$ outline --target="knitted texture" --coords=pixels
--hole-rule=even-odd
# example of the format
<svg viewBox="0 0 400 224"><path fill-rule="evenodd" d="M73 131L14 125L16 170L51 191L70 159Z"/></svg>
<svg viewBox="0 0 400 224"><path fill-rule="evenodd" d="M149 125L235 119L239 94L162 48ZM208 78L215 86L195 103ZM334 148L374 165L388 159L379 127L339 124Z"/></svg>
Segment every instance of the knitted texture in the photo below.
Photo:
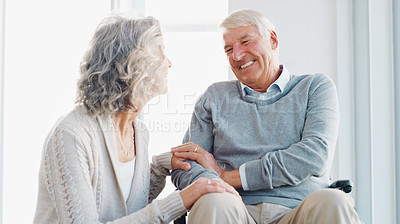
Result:
<svg viewBox="0 0 400 224"><path fill-rule="evenodd" d="M166 152L157 156L153 156L153 164L151 164L151 171L150 186L151 186L149 194L149 202L153 201L161 192L165 185L166 184L165 177L170 175L171 163L171 159L172 155L170 152Z"/></svg>

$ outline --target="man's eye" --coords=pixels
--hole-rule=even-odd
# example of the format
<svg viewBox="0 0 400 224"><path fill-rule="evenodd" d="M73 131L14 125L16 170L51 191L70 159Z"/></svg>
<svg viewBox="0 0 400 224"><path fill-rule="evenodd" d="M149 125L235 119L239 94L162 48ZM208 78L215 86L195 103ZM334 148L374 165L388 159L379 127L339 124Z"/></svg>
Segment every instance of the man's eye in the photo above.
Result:
<svg viewBox="0 0 400 224"><path fill-rule="evenodd" d="M246 40L242 42L242 44L246 44L250 41Z"/></svg>
<svg viewBox="0 0 400 224"><path fill-rule="evenodd" d="M225 50L225 53L230 53L232 50L232 48L229 48Z"/></svg>

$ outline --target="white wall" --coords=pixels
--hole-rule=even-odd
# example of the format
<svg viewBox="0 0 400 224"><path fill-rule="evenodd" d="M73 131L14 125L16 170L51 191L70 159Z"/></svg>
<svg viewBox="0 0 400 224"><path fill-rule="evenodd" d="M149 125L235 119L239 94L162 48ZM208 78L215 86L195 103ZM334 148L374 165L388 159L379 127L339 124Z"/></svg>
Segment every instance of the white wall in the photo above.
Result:
<svg viewBox="0 0 400 224"><path fill-rule="evenodd" d="M0 63L0 223L2 223L3 211L3 199L2 201L3 195L3 155L4 143L3 145L4 140L3 135L4 137L4 129L3 125L4 119L4 68L4 27L5 20L4 22L5 16L5 0L1 0L0 3L0 56L1 54Z"/></svg>
<svg viewBox="0 0 400 224"><path fill-rule="evenodd" d="M336 80L336 32L335 1L307 0L297 1L299 0L282 0L278 1L270 0L248 0L244 1L238 0L230 0L230 11L241 8L249 8L254 9L262 13L276 26L280 47L280 61L287 66L290 72L298 74L309 73L323 73Z"/></svg>
<svg viewBox="0 0 400 224"><path fill-rule="evenodd" d="M394 108L400 104L394 98L394 91L393 52L393 42L396 41L393 36L393 27L399 27L399 21L395 21L392 15L397 13L392 9L392 0L372 0L368 1L353 0L353 24L354 76L354 94L355 154L357 199L356 204L365 223L395 223L396 218L395 207L398 197L395 191L395 164L400 162L395 160L395 134L394 121L400 117L399 111L396 115Z"/></svg>

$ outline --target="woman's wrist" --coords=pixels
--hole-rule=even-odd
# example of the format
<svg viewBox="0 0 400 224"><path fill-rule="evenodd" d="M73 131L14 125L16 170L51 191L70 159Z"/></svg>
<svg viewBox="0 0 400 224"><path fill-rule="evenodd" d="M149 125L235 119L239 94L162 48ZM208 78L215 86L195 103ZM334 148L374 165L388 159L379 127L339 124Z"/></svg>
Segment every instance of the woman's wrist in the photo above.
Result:
<svg viewBox="0 0 400 224"><path fill-rule="evenodd" d="M157 166L159 166L169 170L172 170L171 163L172 153L168 152L166 152L161 154L153 156L152 160L154 165Z"/></svg>

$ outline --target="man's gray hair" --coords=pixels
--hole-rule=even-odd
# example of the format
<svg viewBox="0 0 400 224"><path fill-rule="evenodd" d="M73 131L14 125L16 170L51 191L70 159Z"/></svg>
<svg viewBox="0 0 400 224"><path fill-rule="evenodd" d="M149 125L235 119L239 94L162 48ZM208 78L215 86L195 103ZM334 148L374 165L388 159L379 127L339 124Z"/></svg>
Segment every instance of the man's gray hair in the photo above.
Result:
<svg viewBox="0 0 400 224"><path fill-rule="evenodd" d="M242 26L255 25L257 28L261 36L265 37L269 37L269 35L271 31L275 31L275 26L262 14L256 11L249 9L241 9L233 12L226 17L220 25L220 26L223 30L224 33L230 29L238 28L238 27Z"/></svg>
<svg viewBox="0 0 400 224"><path fill-rule="evenodd" d="M92 116L108 115L131 110L137 111L151 98L159 94L164 83L163 82L165 63L169 63L163 52L163 43L161 29L158 21L152 17L148 17L139 19L128 19L121 16L113 16L102 21L96 30L89 47L84 56L80 66L81 77L78 81L77 103L82 103Z"/></svg>

